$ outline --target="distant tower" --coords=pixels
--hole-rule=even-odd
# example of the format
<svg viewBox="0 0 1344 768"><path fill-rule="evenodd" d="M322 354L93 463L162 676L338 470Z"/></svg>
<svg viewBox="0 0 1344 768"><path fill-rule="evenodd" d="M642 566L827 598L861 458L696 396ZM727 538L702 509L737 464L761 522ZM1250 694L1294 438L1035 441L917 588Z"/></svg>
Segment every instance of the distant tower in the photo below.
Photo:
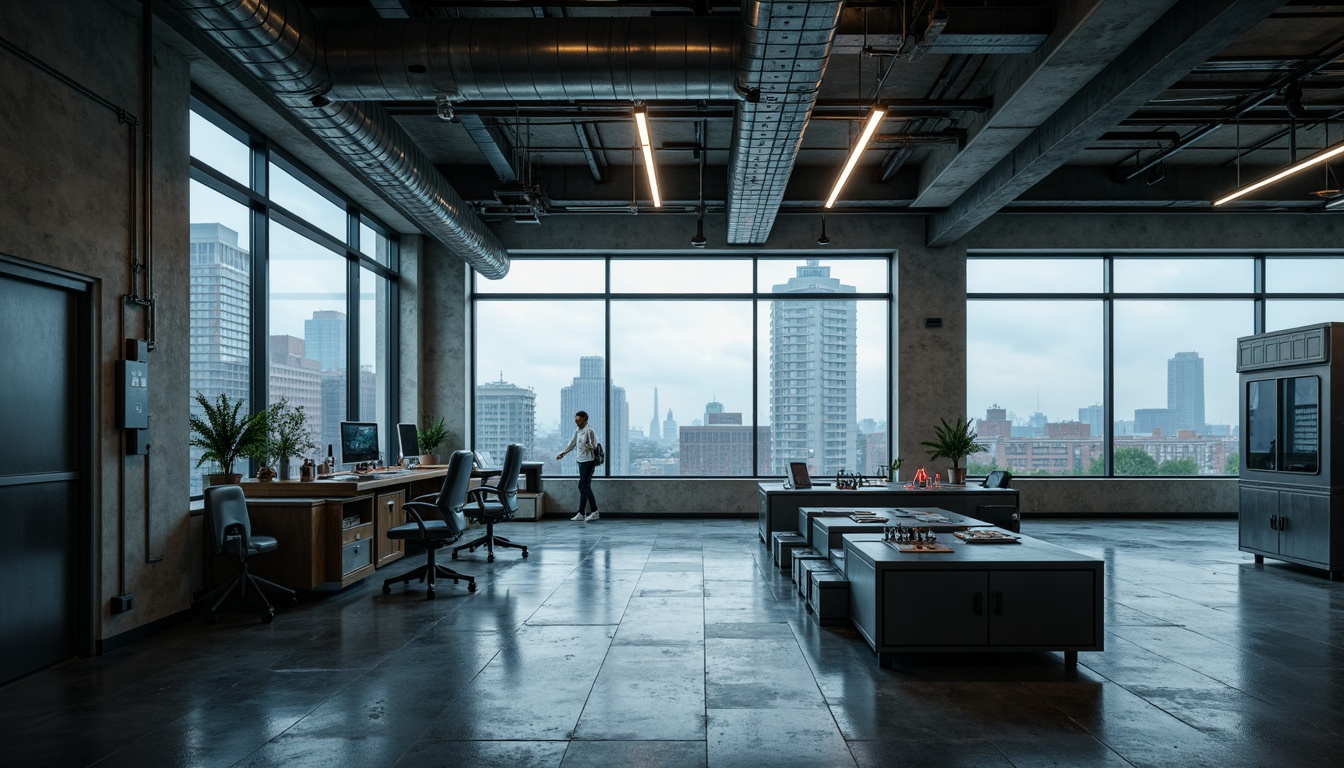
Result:
<svg viewBox="0 0 1344 768"><path fill-rule="evenodd" d="M1202 434L1206 430L1205 421L1204 362L1197 352L1178 352L1168 362L1167 391L1167 409L1172 412L1173 426L1176 430L1190 429Z"/></svg>
<svg viewBox="0 0 1344 768"><path fill-rule="evenodd" d="M679 441L678 425L673 417L673 413L670 408L667 413L667 417L662 426L664 439L668 442L676 445Z"/></svg>
<svg viewBox="0 0 1344 768"><path fill-rule="evenodd" d="M605 443L606 402L608 398L604 358L600 356L581 356L579 376L575 377L570 385L561 389L561 410L567 422L579 410L585 410L590 416L589 423L604 446L610 471L614 474L622 474L627 471L629 460L629 411L624 388L612 385L609 390L611 434L611 443ZM571 452L561 462L561 472L567 474L577 474L576 453Z"/></svg>
<svg viewBox="0 0 1344 768"><path fill-rule="evenodd" d="M830 276L830 268L813 259L796 268L796 275L783 284L773 285L770 306L770 406L773 471L768 474L781 475L790 461L807 461L815 474L829 475L843 469L853 470L858 467L856 423L857 339L857 304L845 294L855 294L856 288Z"/></svg>
<svg viewBox="0 0 1344 768"><path fill-rule="evenodd" d="M649 427L648 438L655 441L661 440L660 426L658 416L659 411L658 398L658 390L655 386L654 397L654 402L653 415Z"/></svg>

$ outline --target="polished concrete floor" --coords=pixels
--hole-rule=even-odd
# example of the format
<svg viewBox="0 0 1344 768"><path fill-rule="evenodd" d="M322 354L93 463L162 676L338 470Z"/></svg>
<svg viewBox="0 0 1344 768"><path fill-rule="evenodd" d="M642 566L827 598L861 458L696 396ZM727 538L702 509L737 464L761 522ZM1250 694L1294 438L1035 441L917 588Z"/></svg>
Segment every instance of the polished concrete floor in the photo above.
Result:
<svg viewBox="0 0 1344 768"><path fill-rule="evenodd" d="M240 610L207 627L200 617L102 658L72 661L0 688L0 765L43 766L1203 766L1344 766L1344 586L1315 573L1271 562L1259 567L1237 550L1234 520L1111 521L1075 520L1028 521L1024 532L1106 560L1106 651L1082 654L1075 674L1054 654L904 656L886 670L851 628L818 628L757 538L755 520L610 520L586 524L561 520L507 525L507 534L531 544L530 560L504 550L493 565L467 553L457 565L480 579L477 594L443 582L438 600L426 602L415 588L383 596L378 579L285 611L268 627Z"/></svg>

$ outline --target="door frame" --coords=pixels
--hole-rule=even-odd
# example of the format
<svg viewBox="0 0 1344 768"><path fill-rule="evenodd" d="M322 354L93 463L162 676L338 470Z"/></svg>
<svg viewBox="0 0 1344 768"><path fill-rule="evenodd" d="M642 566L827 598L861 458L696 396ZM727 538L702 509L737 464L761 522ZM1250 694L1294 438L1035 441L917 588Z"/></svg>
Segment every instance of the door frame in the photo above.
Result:
<svg viewBox="0 0 1344 768"><path fill-rule="evenodd" d="M97 656L97 639L95 634L101 607L97 599L94 581L95 568L94 483L93 459L98 409L96 379L97 322L94 307L100 281L84 275L35 263L0 252L0 276L63 290L74 296L77 308L76 390L79 411L76 417L76 453L74 470L77 476L76 523L76 650L81 657Z"/></svg>

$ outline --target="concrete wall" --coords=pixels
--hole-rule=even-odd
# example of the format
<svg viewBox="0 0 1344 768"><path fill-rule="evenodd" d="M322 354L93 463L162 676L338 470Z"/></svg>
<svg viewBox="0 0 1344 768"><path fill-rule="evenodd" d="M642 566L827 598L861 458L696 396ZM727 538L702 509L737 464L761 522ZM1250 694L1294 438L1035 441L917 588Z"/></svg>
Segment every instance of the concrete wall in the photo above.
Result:
<svg viewBox="0 0 1344 768"><path fill-rule="evenodd" d="M189 578L195 543L189 538L187 433L188 399L188 68L184 59L166 46L155 46L153 124L154 290L158 298L157 348L150 355L150 424L152 447L149 458L121 456L121 435L114 423L114 369L122 354L122 337L147 337L146 312L121 300L133 291L131 247L137 227L132 208L132 150L128 127L111 111L6 51L0 56L0 253L95 278L97 406L94 457L94 550L95 638L105 639L182 611L190 605ZM139 4L78 0L58 3L12 0L0 4L0 34L39 60L137 116L146 114L141 100ZM135 610L112 616L108 601L124 590L135 594ZM125 550L119 546L119 524L125 527Z"/></svg>

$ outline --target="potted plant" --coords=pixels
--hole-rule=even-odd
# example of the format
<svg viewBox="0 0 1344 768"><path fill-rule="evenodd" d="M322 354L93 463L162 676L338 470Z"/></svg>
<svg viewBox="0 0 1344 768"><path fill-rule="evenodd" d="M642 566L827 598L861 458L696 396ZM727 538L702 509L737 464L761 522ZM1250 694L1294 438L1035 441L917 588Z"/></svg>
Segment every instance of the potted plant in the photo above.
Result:
<svg viewBox="0 0 1344 768"><path fill-rule="evenodd" d="M206 476L208 485L237 484L241 479L241 473L234 473L234 463L240 459L252 456L265 439L266 425L264 413L250 415L241 413L243 399L233 400L225 393L220 393L213 402L198 391L194 397L202 409L202 416L191 416L189 420L192 435L189 445L202 449L202 454L197 467L208 461L215 464L219 471Z"/></svg>
<svg viewBox="0 0 1344 768"><path fill-rule="evenodd" d="M887 474L887 482L892 483L896 482L898 477L898 473L903 463L903 458L898 456L889 463Z"/></svg>
<svg viewBox="0 0 1344 768"><path fill-rule="evenodd" d="M439 418L436 422L426 417L417 429L417 442L421 452L419 459L420 465L439 465L438 447L447 439L447 431L444 425L444 418Z"/></svg>
<svg viewBox="0 0 1344 768"><path fill-rule="evenodd" d="M987 447L975 442L978 436L971 428L970 420L958 417L956 423L950 424L944 419L940 418L941 425L935 428L936 439L929 441L922 441L922 445L930 450L930 460L946 459L952 463L948 471L948 482L957 486L965 483L966 469L960 466L962 460L973 454L988 451Z"/></svg>
<svg viewBox="0 0 1344 768"><path fill-rule="evenodd" d="M257 452L257 458L264 465L263 470L269 469L273 461L278 468L278 472L266 472L265 474L284 480L290 479L290 459L316 448L312 440L303 406L291 406L287 398L282 397L278 402L273 404L264 412L265 438ZM257 479L271 479L263 477L263 472L259 471Z"/></svg>

